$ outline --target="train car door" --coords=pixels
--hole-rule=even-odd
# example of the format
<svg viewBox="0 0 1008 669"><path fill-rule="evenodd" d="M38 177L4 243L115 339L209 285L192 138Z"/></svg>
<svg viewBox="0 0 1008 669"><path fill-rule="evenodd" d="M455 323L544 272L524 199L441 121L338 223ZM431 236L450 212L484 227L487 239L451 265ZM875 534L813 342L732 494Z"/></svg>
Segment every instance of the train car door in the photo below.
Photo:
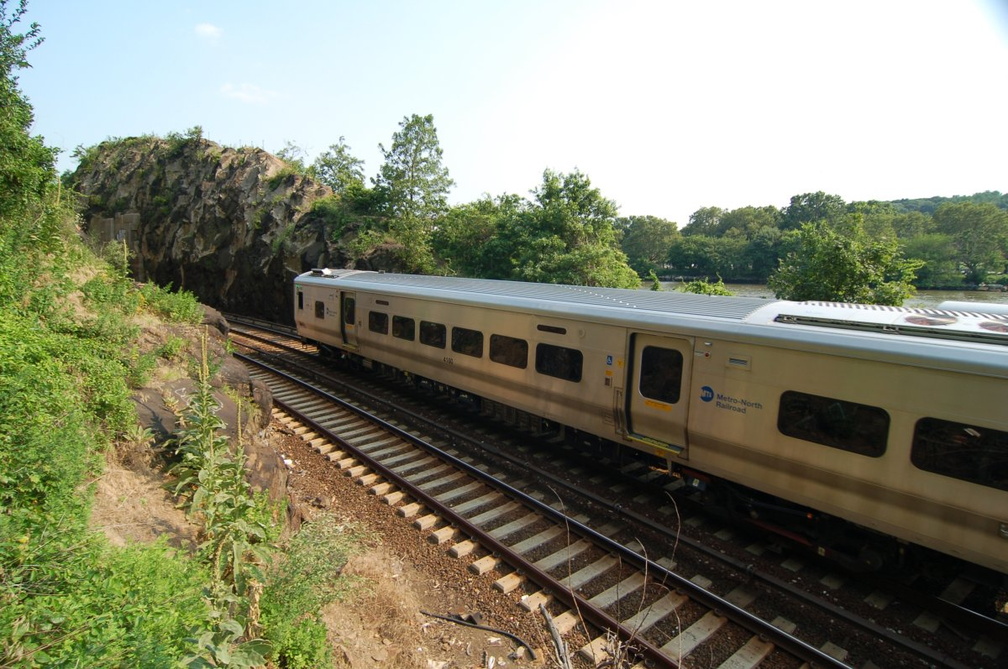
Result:
<svg viewBox="0 0 1008 669"><path fill-rule="evenodd" d="M630 366L626 394L626 406L627 428L630 438L649 444L665 454L682 452L687 446L687 425L690 379L693 343L690 339L659 336L635 332L631 337Z"/></svg>
<svg viewBox="0 0 1008 669"><path fill-rule="evenodd" d="M356 325L356 301L354 292L341 291L340 295L341 305L341 324L340 326L343 342L346 347L352 349L356 349L358 345Z"/></svg>

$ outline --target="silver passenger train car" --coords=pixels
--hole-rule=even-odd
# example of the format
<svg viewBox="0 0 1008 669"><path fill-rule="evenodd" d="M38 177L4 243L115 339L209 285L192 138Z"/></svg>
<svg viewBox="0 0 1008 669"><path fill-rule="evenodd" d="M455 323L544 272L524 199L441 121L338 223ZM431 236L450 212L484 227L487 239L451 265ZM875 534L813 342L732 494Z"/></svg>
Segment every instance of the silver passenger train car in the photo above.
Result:
<svg viewBox="0 0 1008 669"><path fill-rule="evenodd" d="M322 269L305 273L295 279L295 321L301 337L356 361L392 369L565 426L569 433L635 448L662 459L671 470L736 514L803 542L819 552L870 568L899 557L908 543L917 544L1008 574L1008 314L826 303L804 303L746 298Z"/></svg>

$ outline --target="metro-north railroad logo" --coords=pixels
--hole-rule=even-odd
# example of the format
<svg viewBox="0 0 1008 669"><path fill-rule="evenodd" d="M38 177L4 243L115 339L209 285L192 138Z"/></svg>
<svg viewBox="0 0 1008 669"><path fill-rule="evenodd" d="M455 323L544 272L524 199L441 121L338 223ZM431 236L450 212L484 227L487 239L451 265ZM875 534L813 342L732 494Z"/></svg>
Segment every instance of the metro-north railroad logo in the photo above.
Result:
<svg viewBox="0 0 1008 669"><path fill-rule="evenodd" d="M749 409L762 410L764 405L760 402L751 400L746 398L731 396L716 392L709 386L702 386L700 394L700 399L706 403L714 402L716 408L730 411L741 414L747 414Z"/></svg>

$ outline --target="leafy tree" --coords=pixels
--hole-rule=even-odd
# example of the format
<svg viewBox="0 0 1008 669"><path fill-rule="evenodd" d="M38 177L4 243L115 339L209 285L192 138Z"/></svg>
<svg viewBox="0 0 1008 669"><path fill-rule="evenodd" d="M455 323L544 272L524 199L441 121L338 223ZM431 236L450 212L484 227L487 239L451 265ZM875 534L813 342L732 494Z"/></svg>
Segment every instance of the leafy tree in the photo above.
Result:
<svg viewBox="0 0 1008 669"><path fill-rule="evenodd" d="M803 224L823 221L834 224L842 220L846 210L846 205L841 197L820 192L809 193L793 196L788 207L783 210L781 222L781 228L785 230L799 229Z"/></svg>
<svg viewBox="0 0 1008 669"><path fill-rule="evenodd" d="M853 216L859 217L866 232L873 236L896 236L894 222L899 213L897 207L890 202L873 201L865 201L853 202L847 205L848 221Z"/></svg>
<svg viewBox="0 0 1008 669"><path fill-rule="evenodd" d="M910 239L914 237L930 233L933 231L934 223L932 217L916 211L900 213L893 217L891 224L892 229L899 239Z"/></svg>
<svg viewBox="0 0 1008 669"><path fill-rule="evenodd" d="M915 283L916 287L933 287L937 288L961 285L962 279L962 274L955 259L956 254L953 239L949 235L938 233L929 233L914 237L904 242L904 252L907 258L920 261L923 265L917 270Z"/></svg>
<svg viewBox="0 0 1008 669"><path fill-rule="evenodd" d="M619 219L616 224L624 230L620 246L627 257L630 265L640 276L645 276L663 266L666 262L671 244L679 235L675 223L653 216L633 216L625 219Z"/></svg>
<svg viewBox="0 0 1008 669"><path fill-rule="evenodd" d="M432 237L432 247L437 258L450 271L473 277L507 277L511 271L510 250L503 250L496 235L503 221L511 221L529 206L526 200L516 195L501 195L496 198L484 197L474 202L454 207L441 219Z"/></svg>
<svg viewBox="0 0 1008 669"><path fill-rule="evenodd" d="M968 201L978 204L988 203L1003 209L1008 209L1008 194L1003 194L998 191L983 191L985 192L976 193L969 197Z"/></svg>
<svg viewBox="0 0 1008 669"><path fill-rule="evenodd" d="M454 183L442 161L442 153L432 115L421 116L414 114L400 122L400 131L393 134L392 145L387 149L379 143L385 161L374 181L375 188L382 194L392 216L430 221L448 211L447 195Z"/></svg>
<svg viewBox="0 0 1008 669"><path fill-rule="evenodd" d="M52 183L54 175L55 151L46 147L42 138L30 136L30 128L34 119L33 110L18 88L17 70L30 67L26 54L41 43L40 26L33 22L25 33L15 33L14 29L26 11L25 0L9 15L6 0L0 4L0 218L23 214L27 208L38 202Z"/></svg>
<svg viewBox="0 0 1008 669"><path fill-rule="evenodd" d="M719 228L721 219L725 212L724 210L718 207L704 207L691 214L689 222L681 231L684 236L702 235L711 236L715 236Z"/></svg>
<svg viewBox="0 0 1008 669"><path fill-rule="evenodd" d="M779 228L781 213L777 208L770 206L758 207L746 206L724 213L715 229L717 236L736 236L751 240L759 231L769 228L775 230Z"/></svg>
<svg viewBox="0 0 1008 669"><path fill-rule="evenodd" d="M903 259L895 239L874 239L868 236L860 226L855 224L850 234L842 234L825 223L804 223L796 235L798 248L787 255L776 272L769 277L768 284L778 298L794 300L814 300L899 305L914 292L912 281L921 262Z"/></svg>
<svg viewBox="0 0 1008 669"><path fill-rule="evenodd" d="M745 251L747 244L744 239L711 237L700 235L684 236L674 241L669 253L668 262L670 269L677 273L692 277L739 276L746 270Z"/></svg>
<svg viewBox="0 0 1008 669"><path fill-rule="evenodd" d="M746 247L744 253L745 263L749 266L750 276L753 280L765 282L771 273L778 267L782 251L781 246L784 235L778 228L766 226L758 229L753 235Z"/></svg>
<svg viewBox="0 0 1008 669"><path fill-rule="evenodd" d="M363 168L365 163L353 155L343 136L339 136L339 143L330 145L328 149L319 155L312 165L316 179L328 186L337 194L342 194L352 189L356 190L363 189L365 185Z"/></svg>
<svg viewBox="0 0 1008 669"><path fill-rule="evenodd" d="M282 148L276 152L276 156L290 165L293 169L299 173L306 173L308 168L304 164L305 152L303 148L288 139Z"/></svg>
<svg viewBox="0 0 1008 669"><path fill-rule="evenodd" d="M63 228L58 199L50 196L57 184L55 166L56 151L45 146L42 138L29 134L34 116L31 106L18 87L17 70L29 67L26 54L42 42L39 25L33 22L24 33L14 32L26 10L26 1L22 0L15 9L9 10L7 0L0 0L0 306L23 298L21 287L29 282L29 278L43 271L37 260L61 244Z"/></svg>
<svg viewBox="0 0 1008 669"><path fill-rule="evenodd" d="M1004 271L1008 246L1008 212L989 203L977 204L970 202L942 204L935 212L933 217L938 231L951 237L955 251L954 259L964 268L966 281L971 284L985 283L988 272L999 272Z"/></svg>
<svg viewBox="0 0 1008 669"><path fill-rule="evenodd" d="M636 288L641 282L617 244L615 224L617 209L613 202L604 198L597 188L593 188L588 177L578 171L564 175L546 169L541 187L533 191L534 201L500 219L494 241L489 244L488 254L492 255L496 277L540 282Z"/></svg>
<svg viewBox="0 0 1008 669"><path fill-rule="evenodd" d="M431 235L438 219L448 211L447 194L454 183L442 162L442 153L432 115L420 116L414 114L400 122L400 131L394 133L390 148L379 145L385 161L374 181L375 190L388 216L389 234L400 246L403 262L411 271L433 271L434 263L430 243Z"/></svg>
<svg viewBox="0 0 1008 669"><path fill-rule="evenodd" d="M898 207L891 202L880 201L876 200L871 200L867 201L858 201L852 202L847 205L847 213L859 213L865 216L891 216L899 213Z"/></svg>

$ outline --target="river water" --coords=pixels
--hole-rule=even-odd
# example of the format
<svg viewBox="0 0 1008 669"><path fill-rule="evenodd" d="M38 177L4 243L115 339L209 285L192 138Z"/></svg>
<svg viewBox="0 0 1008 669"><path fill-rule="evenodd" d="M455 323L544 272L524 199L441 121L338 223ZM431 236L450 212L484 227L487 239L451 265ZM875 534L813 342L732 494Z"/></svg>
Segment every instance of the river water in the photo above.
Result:
<svg viewBox="0 0 1008 669"><path fill-rule="evenodd" d="M963 301L983 303L984 302L1004 304L1008 304L1008 292L978 291L941 291L923 290L917 292L914 296L906 300L902 306L924 308L932 308L945 301ZM737 296L752 297L760 297L768 299L774 299L774 294L766 285L752 284L725 284L727 289ZM673 291L678 289L681 284L673 282L662 283L663 290ZM982 312L982 307L977 309Z"/></svg>

